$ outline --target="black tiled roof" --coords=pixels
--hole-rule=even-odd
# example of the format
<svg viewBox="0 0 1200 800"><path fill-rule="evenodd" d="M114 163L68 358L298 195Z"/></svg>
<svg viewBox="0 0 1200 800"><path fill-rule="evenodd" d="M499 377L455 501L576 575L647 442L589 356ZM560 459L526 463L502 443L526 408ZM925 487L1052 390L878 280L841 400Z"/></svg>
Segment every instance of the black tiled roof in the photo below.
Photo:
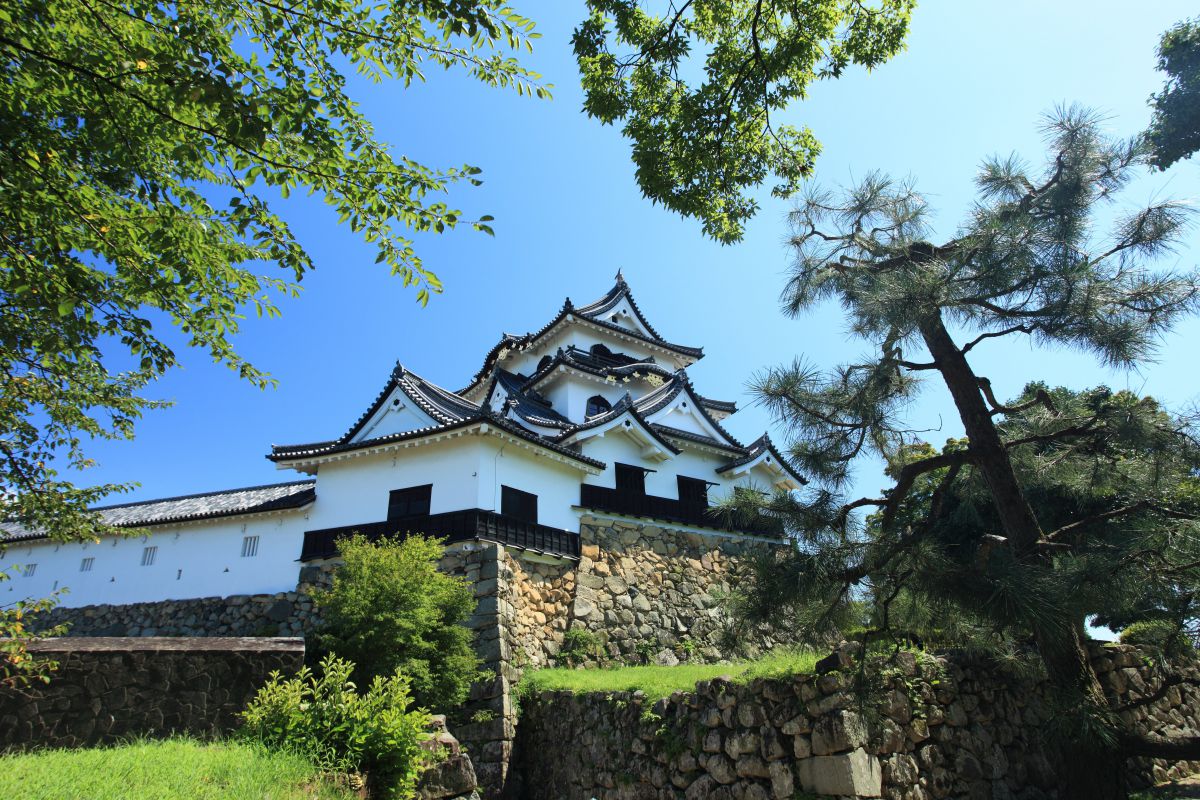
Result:
<svg viewBox="0 0 1200 800"><path fill-rule="evenodd" d="M398 362L393 369L386 383L369 408L358 419L344 435L338 439L317 444L342 443L351 440L379 410L395 388L399 388L411 401L437 422L444 424L455 422L477 414L480 407L467 400L427 381L405 368Z"/></svg>
<svg viewBox="0 0 1200 800"><path fill-rule="evenodd" d="M653 328L639 308L621 271L617 271L613 288L597 301L577 309L580 314L590 317L597 317L615 307L622 299L626 299L641 324L650 334L652 338L661 343L666 343L665 339Z"/></svg>
<svg viewBox="0 0 1200 800"><path fill-rule="evenodd" d="M651 437L670 452L677 455L681 450L664 438L662 434L638 412L636 404L627 392L620 401L608 411L590 418L584 422L572 426L558 437L560 442L580 432L598 427L617 419L628 412Z"/></svg>
<svg viewBox="0 0 1200 800"><path fill-rule="evenodd" d="M663 435L697 443L724 450L731 453L740 454L745 453L745 448L739 445L735 445L701 434L656 423L652 423L653 427Z"/></svg>
<svg viewBox="0 0 1200 800"><path fill-rule="evenodd" d="M425 380L397 364L384 389L369 408L346 434L336 440L294 445L275 445L267 459L277 462L322 456L417 439L443 432L457 430L477 424L490 423L527 441L594 467L603 468L605 464L494 414L487 408L476 404ZM435 425L357 441L352 439L380 408L395 386L439 423ZM537 412L555 414L548 405L544 406L531 397L518 404L532 415Z"/></svg>
<svg viewBox="0 0 1200 800"><path fill-rule="evenodd" d="M299 508L315 501L315 480L302 480L292 482L249 487L104 506L95 508L104 523L122 528L133 528ZM0 538L10 541L44 538L44 534L27 530L13 525L0 527Z"/></svg>
<svg viewBox="0 0 1200 800"><path fill-rule="evenodd" d="M663 378L670 378L673 373L651 360L639 360L622 353L615 353L610 356L600 355L572 346L558 350L549 363L537 370L526 382L527 387L536 385L561 365L565 365L580 371L600 377L622 378L640 374L648 375L655 374Z"/></svg>
<svg viewBox="0 0 1200 800"><path fill-rule="evenodd" d="M496 369L496 383L507 393L509 406L516 415L532 424L543 427L566 428L571 426L571 421L555 410L540 394L524 388L530 381L523 376L514 374L502 369ZM491 390L483 404L490 406Z"/></svg>
<svg viewBox="0 0 1200 800"><path fill-rule="evenodd" d="M751 462L760 457L765 451L770 453L779 465L783 469L800 484L808 484L807 480L792 468L790 463L778 450L770 439L769 435L764 433L747 448L747 454L716 469L717 473L723 473Z"/></svg>
<svg viewBox="0 0 1200 800"><path fill-rule="evenodd" d="M704 407L712 411L721 412L728 414L736 413L737 409L737 404L733 401L721 401L698 395L699 400Z"/></svg>
<svg viewBox="0 0 1200 800"><path fill-rule="evenodd" d="M462 395L469 393L490 377L500 352L505 349L525 349L570 316L585 320L589 323L640 340L694 359L703 358L703 348L695 348L669 342L660 336L646 320L636 304L622 275L618 272L615 286L599 300L578 308L567 298L557 315L539 330L525 335L504 334L501 339L488 353L480 370L474 375L469 384L456 394ZM650 334L646 335L599 318L599 314L615 305L622 297L627 298L639 320Z"/></svg>
<svg viewBox="0 0 1200 800"><path fill-rule="evenodd" d="M732 445L739 449L746 448L714 418L709 414L704 401L695 391L689 379L682 369L673 374L671 380L637 400L638 411L645 415L649 416L666 406L681 393L686 393L703 418Z"/></svg>

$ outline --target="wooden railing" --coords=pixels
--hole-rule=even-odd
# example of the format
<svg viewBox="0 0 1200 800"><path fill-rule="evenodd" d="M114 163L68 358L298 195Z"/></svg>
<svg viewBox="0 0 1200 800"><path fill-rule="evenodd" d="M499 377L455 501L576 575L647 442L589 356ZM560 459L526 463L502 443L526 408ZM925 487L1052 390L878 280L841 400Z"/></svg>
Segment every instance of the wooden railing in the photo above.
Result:
<svg viewBox="0 0 1200 800"><path fill-rule="evenodd" d="M309 531L305 532L300 561L306 561L337 556L337 540L358 533L371 540L392 536L405 536L417 533L440 537L452 542L483 538L518 547L558 555L578 557L581 552L578 533L516 519L491 511L478 508L389 521L365 523Z"/></svg>
<svg viewBox="0 0 1200 800"><path fill-rule="evenodd" d="M758 535L778 537L785 533L781 520L760 516L752 520L733 520L717 514L705 504L688 503L675 499L620 490L588 484L581 484L580 505L585 508L613 513L689 524L698 526Z"/></svg>

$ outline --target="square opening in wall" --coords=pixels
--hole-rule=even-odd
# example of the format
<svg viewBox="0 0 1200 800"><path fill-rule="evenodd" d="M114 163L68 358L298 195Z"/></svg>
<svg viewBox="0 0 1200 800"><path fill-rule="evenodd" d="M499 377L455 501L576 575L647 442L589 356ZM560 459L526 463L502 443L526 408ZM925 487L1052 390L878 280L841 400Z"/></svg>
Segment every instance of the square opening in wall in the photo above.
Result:
<svg viewBox="0 0 1200 800"><path fill-rule="evenodd" d="M258 534L257 535L245 536L242 541L241 558L254 557L258 554L259 538Z"/></svg>
<svg viewBox="0 0 1200 800"><path fill-rule="evenodd" d="M81 560L80 568L80 572L88 572L92 571L94 564L94 557L88 557Z"/></svg>

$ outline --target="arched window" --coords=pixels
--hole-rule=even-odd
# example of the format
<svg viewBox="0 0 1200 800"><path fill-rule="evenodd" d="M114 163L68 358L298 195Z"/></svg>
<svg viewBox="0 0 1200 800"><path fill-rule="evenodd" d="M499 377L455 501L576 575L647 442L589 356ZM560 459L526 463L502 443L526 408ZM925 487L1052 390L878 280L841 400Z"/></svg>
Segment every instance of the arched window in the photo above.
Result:
<svg viewBox="0 0 1200 800"><path fill-rule="evenodd" d="M603 396L597 395L588 399L586 409L585 416L589 418L601 414L605 413L611 410L611 405Z"/></svg>
<svg viewBox="0 0 1200 800"><path fill-rule="evenodd" d="M595 356L606 357L610 357L613 355L611 350L603 344L598 343L591 345L590 350L591 354Z"/></svg>

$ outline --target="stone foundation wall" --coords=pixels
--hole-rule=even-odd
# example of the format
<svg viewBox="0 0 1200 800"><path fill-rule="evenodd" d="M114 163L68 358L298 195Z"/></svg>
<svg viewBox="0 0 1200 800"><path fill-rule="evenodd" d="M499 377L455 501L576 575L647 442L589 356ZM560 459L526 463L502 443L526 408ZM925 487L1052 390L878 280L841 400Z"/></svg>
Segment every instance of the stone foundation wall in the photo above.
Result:
<svg viewBox="0 0 1200 800"><path fill-rule="evenodd" d="M0 751L33 747L71 747L114 742L134 736L164 736L175 732L207 737L234 730L238 714L273 670L294 674L304 663L304 645L302 639L222 638L61 638L32 643L30 650L39 657L60 662L49 684L35 683L19 689L0 688Z"/></svg>
<svg viewBox="0 0 1200 800"><path fill-rule="evenodd" d="M552 666L561 662L565 632L576 627L591 632L599 643L600 653L576 652L573 661L589 666L601 660L627 663L697 661L716 662L742 651L751 653L780 643L784 638L766 628L734 631L725 601L739 576L750 569L752 557L779 544L769 540L727 534L686 532L634 521L606 520L585 516L580 526L582 557L578 562L534 557L517 552L513 559L514 637L518 647L517 660L521 666Z"/></svg>
<svg viewBox="0 0 1200 800"><path fill-rule="evenodd" d="M798 792L844 797L882 797L891 800L959 799L975 800L1049 800L1055 796L1055 769L1042 748L1042 726L1049 712L1043 688L999 670L975 664L902 655L865 690L852 688L852 668L787 680L760 680L741 686L719 678L649 706L639 693L576 695L558 691L523 699L514 770L525 798L543 800L666 798L689 800L792 800ZM1162 678L1135 649L1122 645L1095 646L1094 655L1102 680L1117 706L1153 695ZM1121 712L1125 724L1144 732L1196 734L1200 727L1200 691L1192 686L1171 686L1158 701ZM1196 772L1200 764L1142 761L1130 764L1135 778L1143 784ZM1180 667L1190 679L1200 678L1195 663Z"/></svg>

